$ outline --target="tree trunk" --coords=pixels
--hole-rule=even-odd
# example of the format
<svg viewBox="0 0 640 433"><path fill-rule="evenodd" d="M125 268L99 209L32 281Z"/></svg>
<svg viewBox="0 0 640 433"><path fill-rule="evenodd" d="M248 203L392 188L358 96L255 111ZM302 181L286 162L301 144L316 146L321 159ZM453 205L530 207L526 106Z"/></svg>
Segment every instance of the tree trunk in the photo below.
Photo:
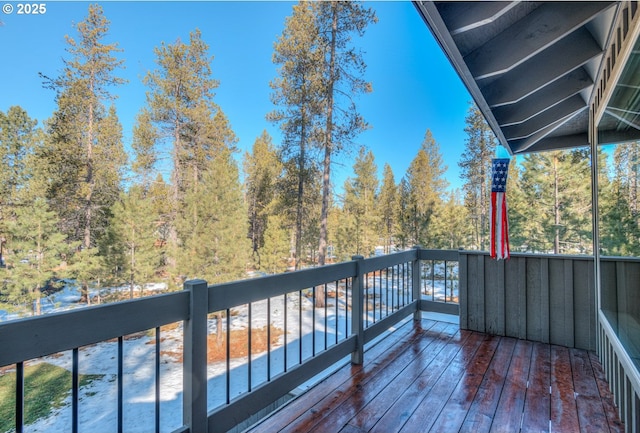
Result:
<svg viewBox="0 0 640 433"><path fill-rule="evenodd" d="M326 258L328 232L327 234L328 214L330 187L330 173L331 157L333 146L333 116L334 94L334 85L336 77L336 66L335 61L339 2L332 2L332 25L330 46L329 73L326 126L325 137L323 168L323 182L319 248L318 259L318 266L324 266Z"/></svg>

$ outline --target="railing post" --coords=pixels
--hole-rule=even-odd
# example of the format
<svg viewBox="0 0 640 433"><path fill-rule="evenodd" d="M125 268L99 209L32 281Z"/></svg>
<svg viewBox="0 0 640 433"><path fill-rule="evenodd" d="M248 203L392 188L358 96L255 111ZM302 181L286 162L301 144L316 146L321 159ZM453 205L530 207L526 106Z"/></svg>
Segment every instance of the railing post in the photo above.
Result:
<svg viewBox="0 0 640 433"><path fill-rule="evenodd" d="M188 426L190 432L208 432L207 405L207 324L208 296L207 282L203 280L189 280L184 283L184 290L190 291L189 316L184 322L183 367L183 423Z"/></svg>
<svg viewBox="0 0 640 433"><path fill-rule="evenodd" d="M412 264L412 290L413 300L417 302L416 310L414 313L414 320L420 321L422 316L421 305L421 293L420 289L421 281L421 269L420 252L423 246L417 245L413 247L416 251L416 258Z"/></svg>
<svg viewBox="0 0 640 433"><path fill-rule="evenodd" d="M364 344L364 320L363 316L364 306L364 283L363 264L364 258L361 254L352 256L352 260L356 261L356 275L353 280L352 295L352 332L357 338L357 346L356 351L351 354L351 362L354 364L363 364Z"/></svg>

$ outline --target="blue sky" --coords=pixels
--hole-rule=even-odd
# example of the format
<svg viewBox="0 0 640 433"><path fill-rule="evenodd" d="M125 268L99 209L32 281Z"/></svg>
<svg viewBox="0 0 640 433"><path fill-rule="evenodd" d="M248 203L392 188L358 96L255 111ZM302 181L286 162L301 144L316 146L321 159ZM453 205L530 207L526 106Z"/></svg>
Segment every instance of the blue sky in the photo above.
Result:
<svg viewBox="0 0 640 433"><path fill-rule="evenodd" d="M238 138L240 151L249 150L258 136L266 129L278 144L280 136L278 127L266 121L265 115L274 108L269 98L271 90L268 84L277 74L276 65L272 64L273 43L281 31L294 3L281 1L211 1L189 2L167 1L99 2L111 23L109 36L104 42L117 42L124 51L118 56L125 61L126 69L118 73L129 83L115 90L117 111L124 129L125 146L130 143L134 116L145 103L145 88L141 81L148 70L155 68L153 49L163 43L173 43L179 38L186 42L190 32L199 27L213 57L212 76L221 82L216 94L216 100L228 117ZM457 163L464 148L464 120L471 98L412 4L408 1L366 2L376 12L380 22L369 27L364 37L354 41L363 51L368 68L365 78L373 83L373 93L361 96L357 101L359 110L372 127L358 137L357 142L373 150L381 176L384 163L390 163L398 183L415 156L428 128L439 144L448 169L447 178L453 187L461 185ZM34 118L42 121L50 116L55 108L53 91L44 89L38 73L56 77L62 69L62 59L67 57L65 35L76 36L75 25L86 17L89 1L46 2L46 13L41 16L16 14L17 2L2 0L15 6L13 14L0 14L0 109L4 111L14 105L20 105ZM334 168L333 183L340 188L350 174L357 150L339 157Z"/></svg>

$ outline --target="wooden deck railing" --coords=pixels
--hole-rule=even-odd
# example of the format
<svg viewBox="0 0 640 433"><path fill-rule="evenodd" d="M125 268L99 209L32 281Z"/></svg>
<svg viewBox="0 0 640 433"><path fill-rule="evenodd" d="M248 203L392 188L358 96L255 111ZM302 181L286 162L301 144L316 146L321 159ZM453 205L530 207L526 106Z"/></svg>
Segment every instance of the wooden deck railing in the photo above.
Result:
<svg viewBox="0 0 640 433"><path fill-rule="evenodd" d="M160 431L161 342L164 325L183 327L182 360L182 420L175 432L227 431L331 366L349 359L354 363L363 363L365 346L396 323L423 310L458 313L458 285L457 252L416 249L369 259L357 257L348 262L284 274L211 286L202 280L186 281L183 291L107 305L103 305L0 324L0 367L15 365L16 377L15 431L19 433L24 430L25 362L65 351L72 351L71 432L78 432L79 398L79 352L85 346L111 341L117 346L117 425L106 430L124 431L125 384L123 380L124 342L128 335L152 330L155 335L155 420L153 430ZM226 367L222 387L207 374L207 360L211 328L226 345ZM231 368L232 319L239 314L248 328L246 364L243 368ZM252 322L258 310L266 313L267 351L262 354L252 354ZM269 334L277 322L283 333L277 347ZM264 367L264 377L258 377L251 364L259 361ZM244 390L233 382L241 374L248 376L239 382L248 384Z"/></svg>

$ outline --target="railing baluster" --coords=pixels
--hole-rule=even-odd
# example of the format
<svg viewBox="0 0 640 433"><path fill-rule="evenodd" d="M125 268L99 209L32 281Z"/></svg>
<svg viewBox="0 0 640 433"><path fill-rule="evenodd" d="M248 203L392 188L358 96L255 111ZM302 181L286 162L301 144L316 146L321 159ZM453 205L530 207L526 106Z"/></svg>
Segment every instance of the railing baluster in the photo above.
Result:
<svg viewBox="0 0 640 433"><path fill-rule="evenodd" d="M72 433L78 433L78 407L79 393L78 386L79 388L78 371L78 348L74 348L72 351Z"/></svg>
<svg viewBox="0 0 640 433"><path fill-rule="evenodd" d="M376 272L374 269L373 274L373 306L372 310L373 314L373 323L376 323L376 276Z"/></svg>
<svg viewBox="0 0 640 433"><path fill-rule="evenodd" d="M435 261L433 260L431 260L431 287L432 297L432 301L435 301Z"/></svg>
<svg viewBox="0 0 640 433"><path fill-rule="evenodd" d="M386 311L386 316L390 315L389 314L389 268L385 268L385 288L386 286L385 295L386 299L385 303Z"/></svg>
<svg viewBox="0 0 640 433"><path fill-rule="evenodd" d="M283 295L284 297L283 306L283 310L282 314L284 315L284 345L283 349L284 359L284 372L287 372L288 344L287 340L288 328L288 323L287 296L287 292Z"/></svg>
<svg viewBox="0 0 640 433"><path fill-rule="evenodd" d="M226 332L225 330L226 336L226 373L226 403L229 404L231 397L231 377L230 358L231 356L230 351L231 341L231 336L230 309L226 309Z"/></svg>
<svg viewBox="0 0 640 433"><path fill-rule="evenodd" d="M247 374L248 392L251 392L252 388L252 303L248 303L248 357Z"/></svg>
<svg viewBox="0 0 640 433"><path fill-rule="evenodd" d="M444 264L444 287L445 299L445 303L448 302L447 295L447 277L448 275L447 262L445 259ZM449 298L449 302L451 299L452 298Z"/></svg>
<svg viewBox="0 0 640 433"><path fill-rule="evenodd" d="M267 300L267 381L271 381L271 299L270 296Z"/></svg>
<svg viewBox="0 0 640 433"><path fill-rule="evenodd" d="M299 307L298 322L299 333L298 331L299 339L299 346L298 344L299 352L299 364L302 364L303 346L303 340L302 317L302 309L303 295L302 290L299 290Z"/></svg>
<svg viewBox="0 0 640 433"><path fill-rule="evenodd" d="M315 309L316 303L316 286L314 286L312 290L312 356L313 358L316 354L316 307ZM326 282L325 284L325 294L326 292Z"/></svg>
<svg viewBox="0 0 640 433"><path fill-rule="evenodd" d="M123 398L123 354L123 340L124 342L123 336L118 336L118 363L117 368L118 368L117 391L117 429L118 433L123 433L123 409L124 405Z"/></svg>
<svg viewBox="0 0 640 433"><path fill-rule="evenodd" d="M156 433L160 433L160 359L161 355L160 344L161 344L160 327L155 327L155 348L156 346L155 355L155 429Z"/></svg>
<svg viewBox="0 0 640 433"><path fill-rule="evenodd" d="M324 350L326 350L328 346L328 302L327 285L325 282L324 287ZM337 306L338 298L338 280L335 283L335 301Z"/></svg>
<svg viewBox="0 0 640 433"><path fill-rule="evenodd" d="M345 288L345 332L344 336L345 340L348 337L349 333L348 307L349 303L349 285L348 281L351 281L352 291L353 292L353 277L352 279L348 279ZM353 304L353 293L352 295L352 301L351 301ZM352 315L353 313L353 309L351 313Z"/></svg>
<svg viewBox="0 0 640 433"><path fill-rule="evenodd" d="M335 315L335 324L334 328L335 340L335 344L338 344L339 322L339 305L338 307L339 299L339 286L336 287L335 310L336 308ZM346 299L346 295L347 279L345 279L345 316L346 314L347 306Z"/></svg>
<svg viewBox="0 0 640 433"><path fill-rule="evenodd" d="M22 433L24 424L24 366L23 362L18 362L16 365L16 398L15 417L16 433Z"/></svg>

